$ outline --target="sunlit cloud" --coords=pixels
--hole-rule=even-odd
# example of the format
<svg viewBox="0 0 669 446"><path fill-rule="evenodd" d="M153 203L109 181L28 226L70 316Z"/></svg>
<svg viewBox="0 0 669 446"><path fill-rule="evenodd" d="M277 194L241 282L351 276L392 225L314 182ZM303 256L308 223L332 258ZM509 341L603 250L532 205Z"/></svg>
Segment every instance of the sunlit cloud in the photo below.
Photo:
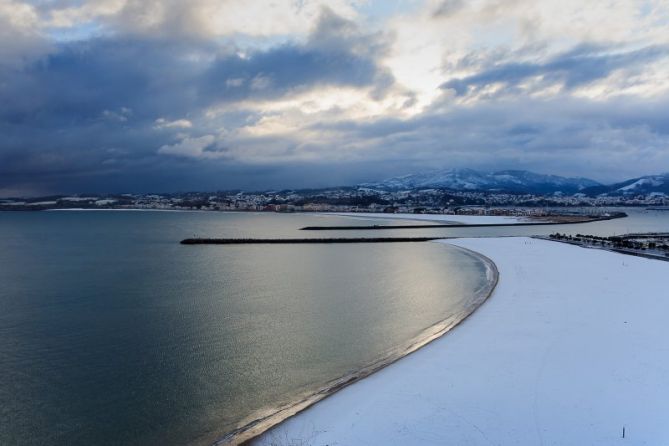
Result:
<svg viewBox="0 0 669 446"><path fill-rule="evenodd" d="M217 157L218 152L214 150L206 150L211 147L215 140L214 135L204 135L204 136L192 138L190 137L185 137L177 143L164 145L159 148L158 152L162 154L195 158L204 158Z"/></svg>
<svg viewBox="0 0 669 446"><path fill-rule="evenodd" d="M187 129L193 126L192 122L186 119L179 119L171 121L164 118L158 118L155 122L155 129Z"/></svg>

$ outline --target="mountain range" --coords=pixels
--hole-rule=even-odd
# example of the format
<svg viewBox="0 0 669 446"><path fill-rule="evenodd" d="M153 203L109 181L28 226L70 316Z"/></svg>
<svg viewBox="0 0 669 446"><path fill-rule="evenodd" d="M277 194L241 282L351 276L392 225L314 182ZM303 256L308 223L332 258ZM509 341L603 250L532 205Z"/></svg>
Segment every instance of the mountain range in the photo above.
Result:
<svg viewBox="0 0 669 446"><path fill-rule="evenodd" d="M640 177L609 185L603 185L586 188L583 192L592 196L605 194L608 195L638 195L661 194L669 195L669 173L657 175L652 175Z"/></svg>
<svg viewBox="0 0 669 446"><path fill-rule="evenodd" d="M669 194L669 173L640 177L609 185L605 185L591 179L578 177L574 178L551 175L540 174L523 170L479 171L471 169L437 169L428 171L390 178L379 182L361 184L358 186L389 190L404 190L434 188L463 191L499 192L545 194L559 194L572 195L578 193L590 196L603 195L628 195Z"/></svg>

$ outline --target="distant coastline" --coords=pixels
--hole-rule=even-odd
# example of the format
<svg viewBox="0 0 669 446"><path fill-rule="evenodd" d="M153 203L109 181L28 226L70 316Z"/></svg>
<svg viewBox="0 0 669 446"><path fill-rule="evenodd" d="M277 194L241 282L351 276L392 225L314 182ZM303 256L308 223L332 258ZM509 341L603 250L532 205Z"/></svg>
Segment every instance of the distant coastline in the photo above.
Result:
<svg viewBox="0 0 669 446"><path fill-rule="evenodd" d="M624 212L615 212L610 214L600 215L568 215L560 216L556 215L552 221L548 216L543 221L536 219L533 221L520 221L504 223L478 223L474 222L470 223L460 223L454 220L453 222L445 224L436 223L432 224L390 225L359 225L337 226L309 226L301 228L301 230L313 231L316 230L324 231L331 230L377 230L400 229L449 228L478 227L498 227L521 226L539 226L588 223L600 221L604 221L627 217L628 215ZM488 217L486 216L480 216L481 219ZM392 214L387 217L392 219Z"/></svg>

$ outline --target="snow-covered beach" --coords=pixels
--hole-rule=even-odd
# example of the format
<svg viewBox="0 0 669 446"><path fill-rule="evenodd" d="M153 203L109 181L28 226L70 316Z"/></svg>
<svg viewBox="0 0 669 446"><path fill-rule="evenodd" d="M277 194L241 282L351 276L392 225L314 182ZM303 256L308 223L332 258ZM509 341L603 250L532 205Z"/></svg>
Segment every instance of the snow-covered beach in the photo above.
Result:
<svg viewBox="0 0 669 446"><path fill-rule="evenodd" d="M255 440L254 444L355 445L359 444L554 445L669 444L669 427L665 426L669 407L669 302L665 288L669 263L528 238L484 238L449 240L452 244L479 252L496 262L500 280L491 298L450 333L388 367L344 389L281 424Z"/></svg>

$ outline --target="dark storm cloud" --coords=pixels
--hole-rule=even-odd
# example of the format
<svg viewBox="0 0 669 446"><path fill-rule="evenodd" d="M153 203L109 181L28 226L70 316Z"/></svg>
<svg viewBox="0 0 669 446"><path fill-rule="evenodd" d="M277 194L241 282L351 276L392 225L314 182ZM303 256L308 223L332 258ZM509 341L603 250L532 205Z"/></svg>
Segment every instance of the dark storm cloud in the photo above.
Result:
<svg viewBox="0 0 669 446"><path fill-rule="evenodd" d="M669 47L653 46L640 49L627 51L616 51L612 48L601 47L589 45L583 45L542 62L512 62L497 64L484 68L474 75L463 78L450 80L442 85L442 89L452 89L460 96L498 82L504 84L506 92L513 89L529 78L542 76L544 84L551 85L557 83L563 84L566 89L571 89L588 84L607 77L614 71L622 68L639 67L667 56L669 52Z"/></svg>
<svg viewBox="0 0 669 446"><path fill-rule="evenodd" d="M391 82L392 78L376 61L378 45L370 36L360 33L354 25L326 10L306 45L286 44L263 51L241 53L200 41L148 40L110 38L64 44L54 53L21 70L6 70L0 73L4 85L0 93L0 116L8 121L17 122L33 119L73 122L96 119L104 112L130 108L137 118L153 117L167 112L175 107L190 111L219 102L236 101L251 98L276 98L299 89L308 89L318 85L346 85L362 87L381 82Z"/></svg>
<svg viewBox="0 0 669 446"><path fill-rule="evenodd" d="M364 33L352 23L325 9L313 32L304 44L285 44L261 51L240 52L233 47L195 39L169 40L162 38L144 39L120 36L62 43L49 54L22 66L0 66L0 184L0 188L14 187L18 184L41 184L57 190L61 184L86 183L92 178L114 175L135 175L159 164L166 174L163 181L171 182L168 172L190 168L184 162L156 155L158 148L173 141L179 128L156 129L156 119L187 119L201 123L197 132L216 132L202 118L203 110L213 105L256 99L271 100L293 93L327 85L385 88L393 84L392 76L376 62L384 50L378 37ZM253 119L252 114L235 118L235 120Z"/></svg>
<svg viewBox="0 0 669 446"><path fill-rule="evenodd" d="M255 53L249 57L228 57L216 61L206 73L203 88L205 95L212 94L229 99L259 98L278 97L315 86L326 85L346 85L356 87L371 86L386 88L392 84L393 79L389 71L378 66L378 58L387 51L382 36L364 33L352 22L338 16L326 8L322 13L317 26L313 31L304 45L284 45L268 51Z"/></svg>

